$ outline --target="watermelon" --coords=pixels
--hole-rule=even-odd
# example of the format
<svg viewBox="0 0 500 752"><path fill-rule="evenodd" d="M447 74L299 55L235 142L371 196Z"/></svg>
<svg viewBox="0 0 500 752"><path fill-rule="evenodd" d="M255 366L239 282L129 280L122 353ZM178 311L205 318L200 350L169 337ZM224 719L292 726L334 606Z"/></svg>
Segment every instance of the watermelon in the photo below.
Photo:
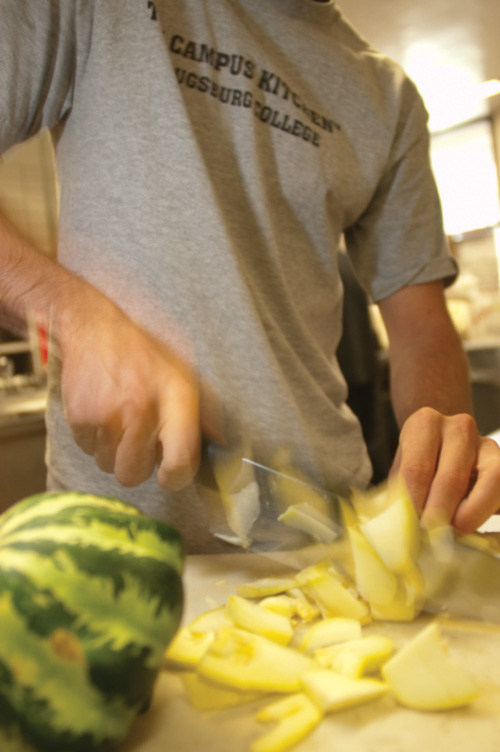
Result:
<svg viewBox="0 0 500 752"><path fill-rule="evenodd" d="M172 526L141 514L137 509L119 500L74 492L49 492L24 499L0 516L0 749L4 752L31 750L38 752L104 752L115 749L125 738L135 717L147 707L168 645L179 627L183 606L182 570L184 555L180 536Z"/></svg>

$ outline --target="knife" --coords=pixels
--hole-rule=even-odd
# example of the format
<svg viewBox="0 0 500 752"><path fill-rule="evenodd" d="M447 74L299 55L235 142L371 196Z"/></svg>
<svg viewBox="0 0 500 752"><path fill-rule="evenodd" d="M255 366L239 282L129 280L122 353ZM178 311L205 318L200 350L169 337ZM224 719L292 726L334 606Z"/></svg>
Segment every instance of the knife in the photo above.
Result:
<svg viewBox="0 0 500 752"><path fill-rule="evenodd" d="M287 464L287 472L269 467L250 459L246 454L209 441L204 445L201 464L195 482L196 489L207 507L211 532L218 538L252 552L264 553L281 552L297 552L309 546L328 546L343 536L344 532L339 507L339 497L312 483L303 475ZM322 554L319 547L316 554Z"/></svg>
<svg viewBox="0 0 500 752"><path fill-rule="evenodd" d="M451 617L500 623L500 555L489 547L479 535L460 536L449 526L428 531L422 530L420 552L417 563L425 581L425 608L427 612Z"/></svg>
<svg viewBox="0 0 500 752"><path fill-rule="evenodd" d="M246 551L259 553L298 570L329 558L351 578L354 571L346 571L345 562L350 558L350 542L346 517L355 520L357 513L350 497L330 492L313 484L301 473L287 463L279 463L279 470L254 461L243 453L211 442L204 447L202 464L194 485L207 507L211 532L217 537ZM419 526L419 539L414 563L421 575L423 583L423 610L428 613L451 617L500 623L500 555L489 549L480 535L461 536L449 525L429 531Z"/></svg>

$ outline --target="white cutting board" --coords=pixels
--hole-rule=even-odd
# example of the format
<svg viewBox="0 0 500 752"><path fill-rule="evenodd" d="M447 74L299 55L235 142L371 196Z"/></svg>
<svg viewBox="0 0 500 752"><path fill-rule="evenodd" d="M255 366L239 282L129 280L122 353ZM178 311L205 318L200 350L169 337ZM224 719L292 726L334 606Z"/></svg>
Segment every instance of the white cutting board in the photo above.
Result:
<svg viewBox="0 0 500 752"><path fill-rule="evenodd" d="M500 627L482 624L442 622L442 630L450 644L450 650L477 676L482 688L481 696L473 705L463 709L435 713L411 711L398 706L388 695L376 702L328 716L308 738L294 748L295 752L443 752L448 749L457 752L500 752ZM266 727L254 721L253 716L263 702L210 714L202 714L190 708L183 691L181 681L175 674L163 672L158 682L153 702L148 712L138 719L123 752L247 752L250 742L265 731ZM186 593L185 623L217 603L222 605L239 584L262 576L284 572L283 566L269 559L253 554L188 557L184 580ZM425 619L411 624L377 624L365 627L366 633L386 634L394 639L397 645L405 642L425 624Z"/></svg>

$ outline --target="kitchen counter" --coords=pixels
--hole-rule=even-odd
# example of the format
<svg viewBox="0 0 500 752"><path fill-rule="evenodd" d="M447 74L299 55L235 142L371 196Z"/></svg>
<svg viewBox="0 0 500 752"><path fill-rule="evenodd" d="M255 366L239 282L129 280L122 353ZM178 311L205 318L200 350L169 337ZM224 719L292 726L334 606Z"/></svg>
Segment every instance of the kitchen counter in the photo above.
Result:
<svg viewBox="0 0 500 752"><path fill-rule="evenodd" d="M473 748L485 752L498 752L500 735L500 670L498 666L500 651L500 626L468 622L449 622L442 620L442 630L449 642L450 649L477 678L483 691L477 701L467 708L443 712L418 712L399 707L389 695L376 702L328 716L308 738L294 748L294 752L373 752L437 752L443 749L452 749L456 752L470 752ZM148 712L138 719L122 752L192 752L198 748L206 752L246 752L252 740L267 730L252 718L264 701L211 714L201 714L190 707L184 694L180 678L175 672L165 671L160 676L152 704ZM186 595L184 623L218 604L222 605L239 584L264 576L287 571L282 565L266 557L252 554L233 554L188 557L184 578ZM365 633L386 634L395 640L396 645L404 643L427 623L427 618L408 624L376 624L364 628Z"/></svg>

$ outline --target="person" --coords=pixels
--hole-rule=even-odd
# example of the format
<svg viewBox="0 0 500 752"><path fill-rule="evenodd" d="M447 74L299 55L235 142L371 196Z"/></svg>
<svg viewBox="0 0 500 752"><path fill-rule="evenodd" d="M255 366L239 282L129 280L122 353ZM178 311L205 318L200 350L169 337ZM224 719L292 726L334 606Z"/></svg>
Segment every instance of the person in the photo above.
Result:
<svg viewBox="0 0 500 752"><path fill-rule="evenodd" d="M183 533L188 551L216 550L194 482L203 437L245 449L268 465L282 448L312 479L340 492L369 484L371 470L359 423L345 404L346 385L334 357L341 330L342 289L336 257L342 233L357 274L382 313L390 340L392 398L401 433L393 470L404 475L418 511L429 521L441 517L463 531L472 531L497 509L500 486L500 449L479 434L472 416L466 361L446 309L443 288L458 272L446 249L437 194L428 160L427 114L417 91L400 67L373 49L349 24L335 3L306 0L134 0L108 1L0 0L0 153L47 127L55 144L60 185L60 225L57 263L38 253L3 219L0 229L0 304L8 326L19 329L29 315L51 332L47 429L48 486L117 496L175 524Z"/></svg>

